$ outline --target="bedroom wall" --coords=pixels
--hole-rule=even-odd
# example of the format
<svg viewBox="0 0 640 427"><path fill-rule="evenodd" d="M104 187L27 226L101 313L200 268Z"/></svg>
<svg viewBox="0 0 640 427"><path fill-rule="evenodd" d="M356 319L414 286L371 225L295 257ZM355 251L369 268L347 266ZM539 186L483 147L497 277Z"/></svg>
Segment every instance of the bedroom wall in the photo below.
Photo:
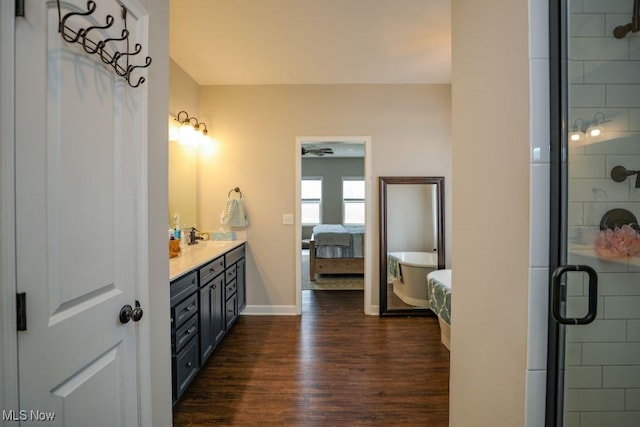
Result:
<svg viewBox="0 0 640 427"><path fill-rule="evenodd" d="M296 136L370 136L372 140L372 169L368 184L373 185L374 198L369 206L375 211L373 229L378 230L377 176L444 176L446 193L447 252L451 247L451 106L449 85L268 85L264 86L209 86L200 88L200 113L218 144L216 155L201 161L198 169L199 197L198 215L201 228L205 230L219 229L219 213L223 208L229 189L239 186L243 192L250 223L247 229L249 244L247 267L247 287L248 311L292 313L295 305L295 251L299 250L294 226L282 225L282 213L295 213L295 176ZM372 305L378 306L378 232L371 236L373 247L373 271L369 272L373 280Z"/></svg>
<svg viewBox="0 0 640 427"><path fill-rule="evenodd" d="M338 224L342 223L342 177L364 177L364 158L325 158L303 158L301 163L302 173L302 177L322 177L323 181L322 206L322 222L326 224ZM313 226L302 226L302 239L308 239L311 237Z"/></svg>

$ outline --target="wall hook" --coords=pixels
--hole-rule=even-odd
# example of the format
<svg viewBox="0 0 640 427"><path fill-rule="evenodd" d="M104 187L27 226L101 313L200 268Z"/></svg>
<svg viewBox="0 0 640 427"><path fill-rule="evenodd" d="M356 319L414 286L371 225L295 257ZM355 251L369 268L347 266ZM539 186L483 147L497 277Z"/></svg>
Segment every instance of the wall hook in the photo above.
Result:
<svg viewBox="0 0 640 427"><path fill-rule="evenodd" d="M62 16L60 0L57 0L59 22L58 31L66 42L80 44L86 53L98 55L102 62L112 67L117 75L123 78L129 86L135 88L145 82L145 78L140 76L136 79L131 78L134 69L149 67L152 61L151 57L146 56L141 64L137 65L130 64L130 59L142 52L142 46L138 43L134 43L134 50L130 50L129 33L127 26L127 9L121 5L121 15L123 28L120 38L108 38L96 41L88 37L89 33L93 30L106 30L113 26L115 19L112 15L105 15L105 25L93 25L75 30L67 25L67 21L74 16L90 16L96 11L96 2L92 0L87 0L87 12L69 12ZM116 42L122 42L124 49L118 49ZM109 49L105 49L108 43L112 45Z"/></svg>

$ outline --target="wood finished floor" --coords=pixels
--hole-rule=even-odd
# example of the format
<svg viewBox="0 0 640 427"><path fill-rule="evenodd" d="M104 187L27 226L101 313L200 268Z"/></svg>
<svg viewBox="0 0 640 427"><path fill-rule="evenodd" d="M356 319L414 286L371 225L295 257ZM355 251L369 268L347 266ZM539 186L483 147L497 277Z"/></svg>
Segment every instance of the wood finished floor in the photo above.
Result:
<svg viewBox="0 0 640 427"><path fill-rule="evenodd" d="M174 408L174 426L330 426L385 425L438 427L448 425L449 353L441 342L436 318L383 318L363 315L363 291L303 291L303 316L241 316L228 335L207 362L186 393Z"/></svg>

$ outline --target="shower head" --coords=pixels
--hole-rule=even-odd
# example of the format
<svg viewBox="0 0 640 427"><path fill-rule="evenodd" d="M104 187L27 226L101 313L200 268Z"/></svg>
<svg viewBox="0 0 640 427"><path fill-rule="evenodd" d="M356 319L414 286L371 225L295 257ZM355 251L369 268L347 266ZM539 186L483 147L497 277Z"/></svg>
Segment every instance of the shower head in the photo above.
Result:
<svg viewBox="0 0 640 427"><path fill-rule="evenodd" d="M634 24L630 23L628 24L619 26L614 29L613 34L616 39L621 39L625 37L628 33L633 31L633 25Z"/></svg>
<svg viewBox="0 0 640 427"><path fill-rule="evenodd" d="M619 26L614 29L613 34L615 38L620 39L624 38L629 32L634 33L640 31L640 0L634 0L633 12L632 19L631 23L624 25Z"/></svg>
<svg viewBox="0 0 640 427"><path fill-rule="evenodd" d="M622 182L626 180L630 176L636 175L635 188L640 188L640 171L636 170L629 170L622 166L615 166L611 171L610 175L612 179L616 182Z"/></svg>

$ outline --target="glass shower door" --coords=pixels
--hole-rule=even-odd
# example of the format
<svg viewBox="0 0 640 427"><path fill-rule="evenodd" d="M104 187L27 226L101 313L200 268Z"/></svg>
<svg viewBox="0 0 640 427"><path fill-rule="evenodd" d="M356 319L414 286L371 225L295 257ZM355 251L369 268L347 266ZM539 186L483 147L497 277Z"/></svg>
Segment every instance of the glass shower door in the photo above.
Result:
<svg viewBox="0 0 640 427"><path fill-rule="evenodd" d="M640 33L633 34L634 22L640 24L639 0L600 0L552 1L552 54L552 150L551 299L550 303L547 426L586 427L640 427L640 236L637 222L640 217L640 102Z"/></svg>

